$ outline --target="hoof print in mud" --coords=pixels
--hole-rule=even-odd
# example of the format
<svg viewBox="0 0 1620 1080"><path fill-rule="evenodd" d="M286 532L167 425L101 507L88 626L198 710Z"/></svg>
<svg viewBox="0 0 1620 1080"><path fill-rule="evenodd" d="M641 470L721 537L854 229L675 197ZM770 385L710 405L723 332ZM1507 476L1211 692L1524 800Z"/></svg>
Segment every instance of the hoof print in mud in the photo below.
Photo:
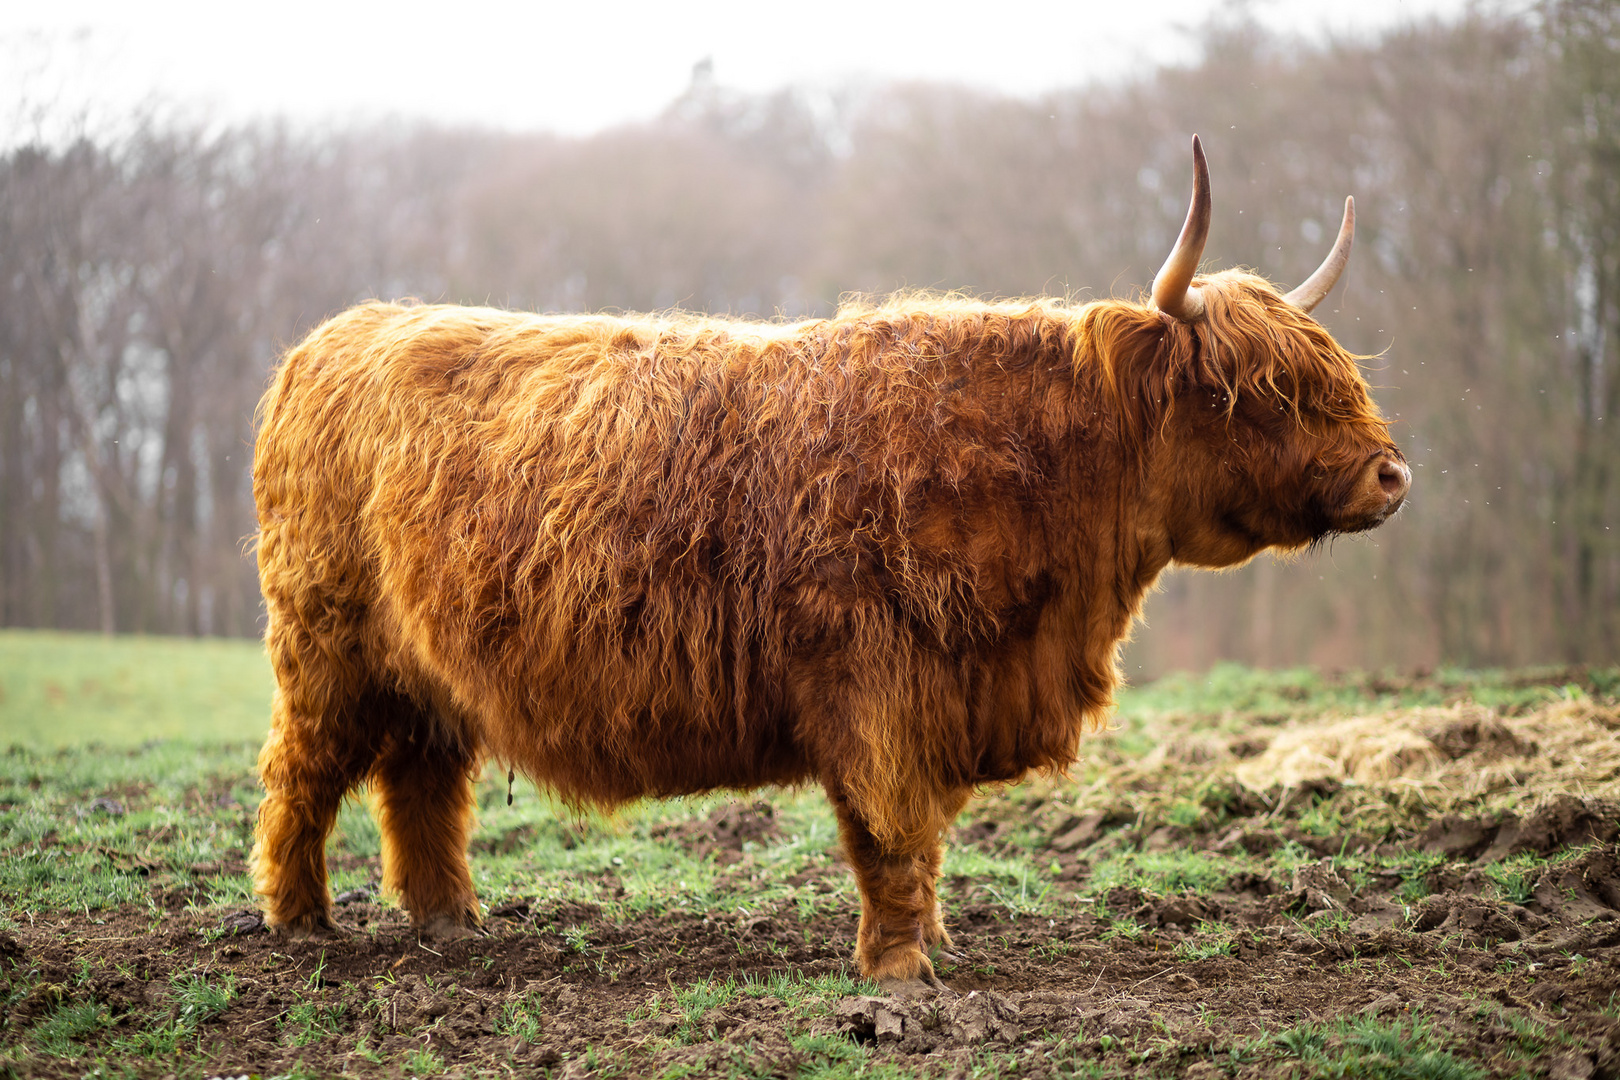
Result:
<svg viewBox="0 0 1620 1080"><path fill-rule="evenodd" d="M835 1012L840 1030L859 1042L898 1046L906 1052L917 1053L943 1047L974 1046L996 1042L1011 1043L1022 1033L1017 1020L1019 1009L1007 996L994 991L973 991L959 997L909 998L855 997L842 999Z"/></svg>
<svg viewBox="0 0 1620 1080"><path fill-rule="evenodd" d="M1298 916L1309 916L1317 913L1346 911L1351 899L1351 886L1334 871L1332 858L1325 858L1318 863L1303 865L1296 870L1289 891L1272 898L1272 902L1282 912Z"/></svg>
<svg viewBox="0 0 1620 1080"><path fill-rule="evenodd" d="M1190 893L1142 902L1130 911L1130 917L1140 925L1158 928L1189 928L1201 922L1219 918L1221 913L1218 905Z"/></svg>
<svg viewBox="0 0 1620 1080"><path fill-rule="evenodd" d="M467 917L458 915L435 915L414 928L419 940L438 943L447 943L471 940L485 936L483 929Z"/></svg>
<svg viewBox="0 0 1620 1080"><path fill-rule="evenodd" d="M288 943L332 943L346 940L347 936L343 930L334 924L329 923L322 925L309 926L299 925L285 925L270 927L281 940Z"/></svg>
<svg viewBox="0 0 1620 1080"><path fill-rule="evenodd" d="M1410 928L1418 932L1438 931L1443 935L1455 935L1462 944L1478 947L1488 947L1498 942L1516 942L1528 931L1532 934L1548 925L1546 920L1519 906L1465 896L1446 895L1425 898L1411 915Z"/></svg>
<svg viewBox="0 0 1620 1080"><path fill-rule="evenodd" d="M1620 836L1620 807L1608 799L1587 799L1566 793L1549 796L1525 817L1512 813L1486 818L1474 818L1453 814L1444 815L1430 824L1413 842L1419 849L1453 858L1492 862L1523 854L1548 855L1564 848L1593 844L1608 844Z"/></svg>

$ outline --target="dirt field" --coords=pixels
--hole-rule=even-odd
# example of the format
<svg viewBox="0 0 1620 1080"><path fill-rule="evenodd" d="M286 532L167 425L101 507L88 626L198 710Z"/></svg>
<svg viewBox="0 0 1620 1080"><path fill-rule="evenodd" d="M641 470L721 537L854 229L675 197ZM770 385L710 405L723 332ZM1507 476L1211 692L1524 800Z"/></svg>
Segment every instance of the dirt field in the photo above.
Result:
<svg viewBox="0 0 1620 1080"><path fill-rule="evenodd" d="M1142 710L1096 747L1073 781L1031 784L976 801L960 819L942 893L957 945L938 965L951 996L896 1001L851 978L856 899L811 794L654 808L640 821L501 826L486 808L477 867L553 845L577 855L566 894L491 876L486 938L446 945L417 942L400 912L368 889L376 857L335 845L340 911L345 941L291 944L266 931L245 897L222 899L223 881L240 883L252 810L250 778L227 771L190 792L224 824L217 849L200 848L206 813L128 832L129 841L76 852L136 889L112 906L44 907L26 883L51 848L72 849L67 819L127 818L157 795L139 782L98 790L29 783L55 760L12 751L0 808L13 819L5 853L8 923L0 935L0 1073L27 1077L279 1075L832 1076L1299 1076L1612 1078L1620 1075L1620 720L1610 678L1562 672L1496 695L1442 685L1431 695L1358 683L1359 709L1311 691L1285 715L1259 708ZM687 903L679 886L647 886L636 865L665 854L709 875ZM49 802L62 828L19 842L30 800Z"/></svg>

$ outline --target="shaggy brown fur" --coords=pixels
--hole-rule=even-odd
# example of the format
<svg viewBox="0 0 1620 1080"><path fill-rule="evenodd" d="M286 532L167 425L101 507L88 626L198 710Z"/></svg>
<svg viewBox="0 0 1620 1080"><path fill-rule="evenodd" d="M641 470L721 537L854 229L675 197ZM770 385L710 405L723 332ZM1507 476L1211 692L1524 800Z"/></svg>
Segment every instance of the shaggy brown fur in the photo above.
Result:
<svg viewBox="0 0 1620 1080"><path fill-rule="evenodd" d="M332 930L323 845L344 794L367 782L380 808L385 883L428 933L467 932L480 918L464 852L472 820L471 778L488 758L511 764L571 803L609 808L642 797L814 781L826 787L864 900L856 953L863 973L895 984L934 980L927 952L948 942L935 896L942 834L976 787L1070 765L1083 730L1105 718L1117 680L1115 653L1154 578L1171 560L1214 567L1381 522L1394 508L1373 463L1399 458L1352 357L1259 277L1231 271L1202 279L1208 317L1187 325L1140 304L902 297L807 323L765 325L696 317L537 316L457 307L368 304L331 319L288 353L263 403L254 474L260 528L258 552L277 685L254 867L273 924L301 933Z"/></svg>

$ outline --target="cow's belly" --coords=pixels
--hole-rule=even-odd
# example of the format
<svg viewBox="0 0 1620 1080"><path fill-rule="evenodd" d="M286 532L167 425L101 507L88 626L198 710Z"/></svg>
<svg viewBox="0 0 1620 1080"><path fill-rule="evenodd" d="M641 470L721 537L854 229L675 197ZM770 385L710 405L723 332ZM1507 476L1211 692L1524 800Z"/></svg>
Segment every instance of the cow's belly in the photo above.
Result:
<svg viewBox="0 0 1620 1080"><path fill-rule="evenodd" d="M702 718L682 714L641 712L628 717L611 717L586 707L565 711L547 711L538 715L483 717L480 725L486 755L511 764L567 801L610 806L643 798L688 795L719 789L749 789L769 785L790 785L810 779L812 769L784 717L763 713L738 719L733 714Z"/></svg>

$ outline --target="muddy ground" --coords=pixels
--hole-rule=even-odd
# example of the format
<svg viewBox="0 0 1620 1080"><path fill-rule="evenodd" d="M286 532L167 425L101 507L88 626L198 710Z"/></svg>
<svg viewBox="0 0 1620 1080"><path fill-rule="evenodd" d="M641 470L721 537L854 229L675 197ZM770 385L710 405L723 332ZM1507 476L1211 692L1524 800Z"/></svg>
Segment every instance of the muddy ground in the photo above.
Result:
<svg viewBox="0 0 1620 1080"><path fill-rule="evenodd" d="M1034 859L1046 876L1015 894L967 875L948 876L941 888L957 945L938 965L950 996L895 1000L849 980L856 905L798 902L842 890L847 871L832 850L789 880L787 898L722 910L627 913L614 905L611 872L601 878L603 904L507 898L491 907L485 938L449 944L418 942L400 912L363 888L340 897L341 942L281 941L248 908L211 906L199 891L153 888L151 905L80 911L16 912L0 940L2 1070L21 1076L408 1075L702 1076L983 1075L1337 1076L1613 1078L1620 1072L1620 807L1613 799L1620 714L1611 698L1506 711L1466 703L1375 718L1381 742L1358 757L1322 732L1346 717L1216 722L1180 749L1092 776L1090 784L1042 783L987 797L964 813L953 841L984 856ZM656 839L711 857L744 897L781 830L770 802L747 799L664 829ZM1233 780L1246 762L1281 767L1298 744L1319 747L1317 772L1266 790ZM1215 867L1199 885L1157 889L1176 876L1119 875L1120 866ZM224 1004L183 993L184 978L231 989ZM1453 775L1471 777L1477 791L1433 787ZM1160 795L1200 791L1201 802Z"/></svg>

